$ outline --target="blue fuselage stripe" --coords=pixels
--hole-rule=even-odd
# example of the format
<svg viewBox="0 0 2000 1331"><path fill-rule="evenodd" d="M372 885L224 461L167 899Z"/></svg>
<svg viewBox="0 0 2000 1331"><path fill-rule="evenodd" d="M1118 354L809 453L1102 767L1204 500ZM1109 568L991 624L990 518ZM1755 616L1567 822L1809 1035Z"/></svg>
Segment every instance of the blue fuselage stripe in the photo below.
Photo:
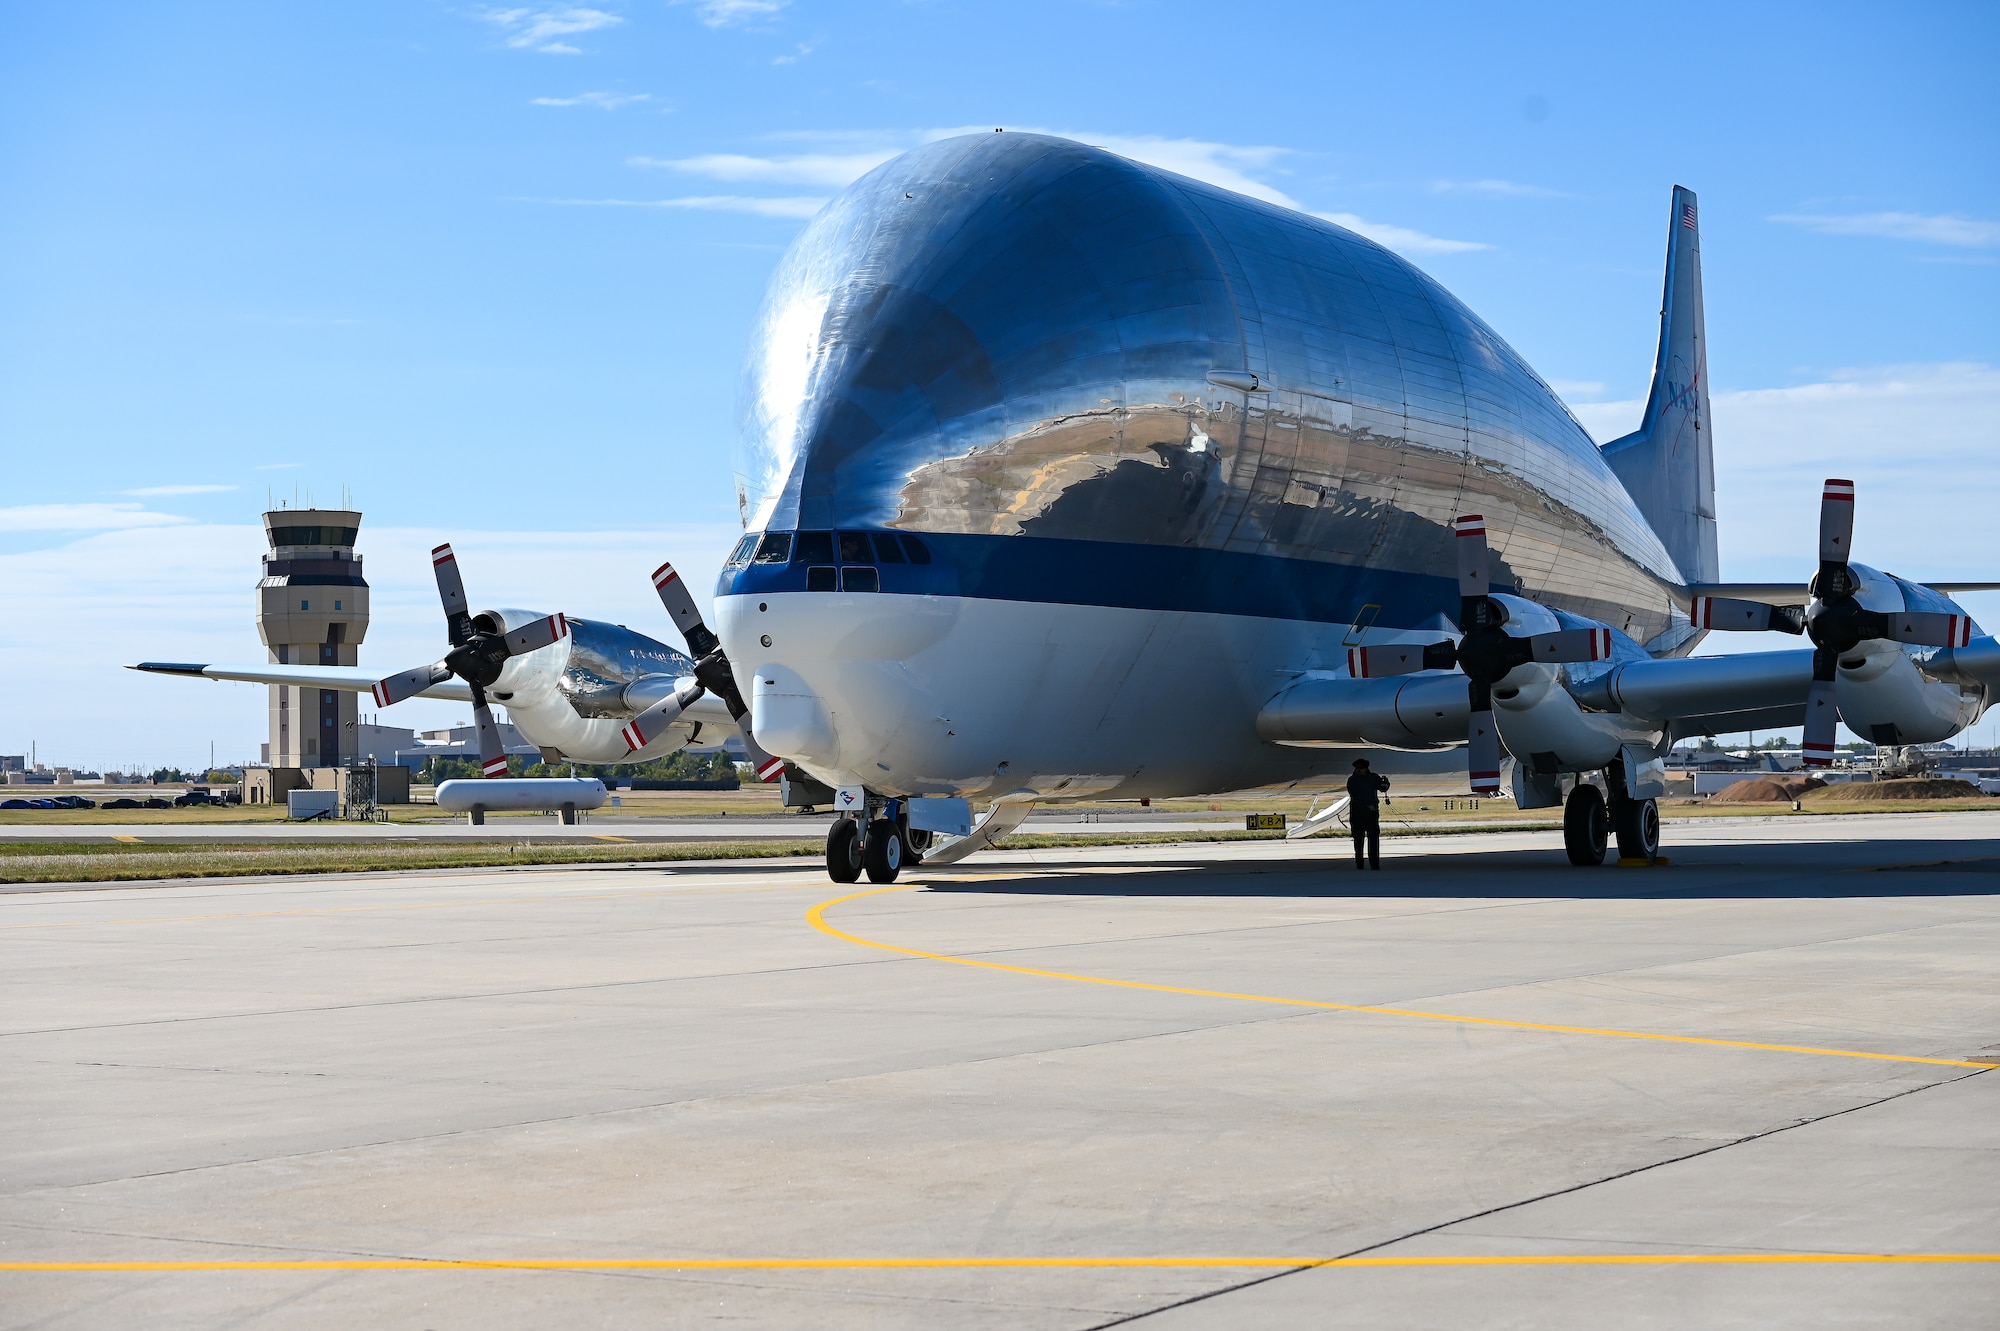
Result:
<svg viewBox="0 0 2000 1331"><path fill-rule="evenodd" d="M924 533L921 538L933 554L930 565L880 564L881 591L1024 602L1218 614L1339 624L1352 624L1368 605L1378 607L1371 621L1381 628L1442 628L1458 619L1456 578L1244 553L1179 547L1025 537ZM807 591L806 564L727 567L718 582L718 596Z"/></svg>

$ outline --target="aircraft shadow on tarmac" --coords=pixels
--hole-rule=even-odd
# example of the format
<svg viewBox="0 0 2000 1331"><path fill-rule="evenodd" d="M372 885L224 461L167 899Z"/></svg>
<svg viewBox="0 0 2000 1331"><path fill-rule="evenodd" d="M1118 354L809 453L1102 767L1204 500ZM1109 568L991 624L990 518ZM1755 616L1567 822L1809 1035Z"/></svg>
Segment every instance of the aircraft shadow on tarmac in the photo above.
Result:
<svg viewBox="0 0 2000 1331"><path fill-rule="evenodd" d="M2000 842L1983 840L1870 846L1868 859L1856 864L1853 846L1817 845L1797 862L1784 862L1785 845L1694 847L1669 866L1578 868L1552 861L1549 853L1513 851L1432 856L1385 856L1383 871L1360 872L1344 857L1250 863L1229 860L1136 862L1127 873L1109 872L1098 862L1085 872L1065 873L1065 862L1020 867L1022 878L984 877L979 881L911 884L929 892L975 895L1078 896L1166 898L1222 897L1602 900L1947 897L2000 895Z"/></svg>

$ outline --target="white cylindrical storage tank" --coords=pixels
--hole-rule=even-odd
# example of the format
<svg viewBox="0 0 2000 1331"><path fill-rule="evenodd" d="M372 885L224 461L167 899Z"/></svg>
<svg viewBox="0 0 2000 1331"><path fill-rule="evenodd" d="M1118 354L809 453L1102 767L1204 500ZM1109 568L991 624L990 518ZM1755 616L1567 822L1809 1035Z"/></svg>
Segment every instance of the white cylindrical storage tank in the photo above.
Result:
<svg viewBox="0 0 2000 1331"><path fill-rule="evenodd" d="M499 778L446 780L436 788L436 805L450 811L467 813L474 824L482 823L484 813L492 811L560 811L565 822L574 822L575 811L599 808L606 802L606 787L597 778Z"/></svg>

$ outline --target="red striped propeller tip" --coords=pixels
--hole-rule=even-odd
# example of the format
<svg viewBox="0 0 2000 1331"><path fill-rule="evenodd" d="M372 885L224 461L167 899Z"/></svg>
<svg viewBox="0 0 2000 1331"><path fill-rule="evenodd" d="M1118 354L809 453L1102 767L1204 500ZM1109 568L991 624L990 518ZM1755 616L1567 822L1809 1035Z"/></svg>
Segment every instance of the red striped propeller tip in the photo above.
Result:
<svg viewBox="0 0 2000 1331"><path fill-rule="evenodd" d="M453 560L454 556L451 545L446 543L433 548L432 553L434 564Z"/></svg>
<svg viewBox="0 0 2000 1331"><path fill-rule="evenodd" d="M652 573L652 579L656 588L675 579L678 575L670 563L664 563Z"/></svg>
<svg viewBox="0 0 2000 1331"><path fill-rule="evenodd" d="M1855 483L1850 480L1830 478L1825 481L1824 498L1830 500L1841 500L1852 501L1855 496Z"/></svg>
<svg viewBox="0 0 2000 1331"><path fill-rule="evenodd" d="M1466 536L1485 533L1484 515L1474 514L1460 516L1454 520L1458 536Z"/></svg>

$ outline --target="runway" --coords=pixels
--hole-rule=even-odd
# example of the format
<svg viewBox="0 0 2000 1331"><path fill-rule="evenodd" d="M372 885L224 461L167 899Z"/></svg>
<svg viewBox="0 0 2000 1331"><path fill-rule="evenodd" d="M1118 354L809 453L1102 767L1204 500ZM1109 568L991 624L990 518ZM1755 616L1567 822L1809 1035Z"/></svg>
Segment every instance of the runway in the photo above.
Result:
<svg viewBox="0 0 2000 1331"><path fill-rule="evenodd" d="M1670 868L1571 870L1546 831L1394 839L1380 875L1355 872L1343 841L1075 849L990 855L883 890L763 863L451 872L0 894L0 1088L0 1327L197 1326L1405 1327L1970 1326L1990 1321L2000 1268L2000 813L1677 823Z"/></svg>

